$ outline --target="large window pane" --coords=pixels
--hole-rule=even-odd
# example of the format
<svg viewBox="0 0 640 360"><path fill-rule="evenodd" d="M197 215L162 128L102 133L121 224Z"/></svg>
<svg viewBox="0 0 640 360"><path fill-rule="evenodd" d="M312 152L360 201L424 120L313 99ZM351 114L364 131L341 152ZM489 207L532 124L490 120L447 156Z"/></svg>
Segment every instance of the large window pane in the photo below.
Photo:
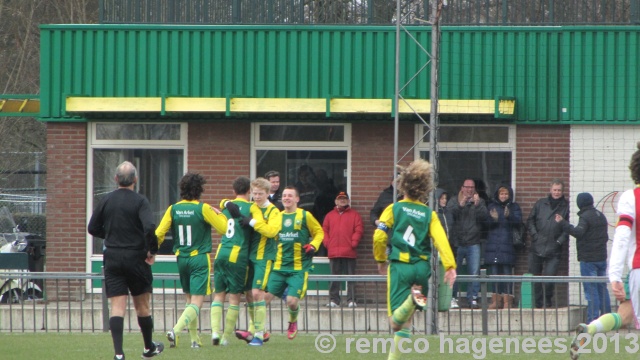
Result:
<svg viewBox="0 0 640 360"><path fill-rule="evenodd" d="M509 126L440 126L438 134L438 141L441 143L509 143ZM422 138L422 142L427 143L430 141L429 135L427 135ZM427 132L427 127L424 127L423 134Z"/></svg>
<svg viewBox="0 0 640 360"><path fill-rule="evenodd" d="M93 203L95 207L103 196L117 187L114 178L116 168L122 161L131 161L138 170L139 181L136 186L136 190L148 198L157 223L158 225L167 207L179 200L178 182L183 174L183 150L177 149L93 149L93 188L94 194ZM161 254L171 254L172 241L169 237L163 244L159 252ZM93 254L102 254L102 239L93 238Z"/></svg>
<svg viewBox="0 0 640 360"><path fill-rule="evenodd" d="M344 141L344 125L259 125L259 141L276 141L299 142L303 141L324 142L331 142Z"/></svg>
<svg viewBox="0 0 640 360"><path fill-rule="evenodd" d="M179 124L123 124L115 123L113 124L105 123L96 124L96 139L99 140L180 140L180 130L181 128Z"/></svg>
<svg viewBox="0 0 640 360"><path fill-rule="evenodd" d="M281 175L281 189L289 185L296 186L300 194L300 207L312 212L321 223L326 214L335 206L334 200L339 191L347 191L347 151L313 151L291 150L257 150L257 176L263 176L267 171L274 170L279 171Z"/></svg>
<svg viewBox="0 0 640 360"><path fill-rule="evenodd" d="M443 151L439 152L438 169L438 187L446 190L451 194L457 194L463 181L468 178L476 180L476 185L480 185L484 184L485 190L490 199L497 186L503 183L512 185L512 156L511 152L465 151ZM429 160L428 152L422 150L419 155L424 159Z"/></svg>

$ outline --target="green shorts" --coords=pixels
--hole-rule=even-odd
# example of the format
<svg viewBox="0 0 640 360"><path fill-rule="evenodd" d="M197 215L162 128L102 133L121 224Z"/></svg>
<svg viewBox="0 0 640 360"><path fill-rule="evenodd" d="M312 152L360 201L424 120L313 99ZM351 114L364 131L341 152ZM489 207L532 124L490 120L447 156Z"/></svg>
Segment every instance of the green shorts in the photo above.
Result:
<svg viewBox="0 0 640 360"><path fill-rule="evenodd" d="M248 280L245 289L247 291L254 289L266 290L273 262L272 260L259 260L257 261L250 261L249 266L248 276Z"/></svg>
<svg viewBox="0 0 640 360"><path fill-rule="evenodd" d="M183 292L187 294L196 295L207 295L211 294L211 283L210 279L211 267L211 263L209 253L205 253L194 256L186 257L177 256L177 263Z"/></svg>
<svg viewBox="0 0 640 360"><path fill-rule="evenodd" d="M287 289L287 294L285 295L303 299L306 293L307 287L308 272L304 271L272 271L269 276L269 280L267 288L267 291L277 297L281 297L284 293L285 289Z"/></svg>
<svg viewBox="0 0 640 360"><path fill-rule="evenodd" d="M422 286L422 293L427 297L428 291L429 280L431 273L430 263L427 261L419 261L412 264L392 260L388 268L387 281L387 293L388 315L391 316L392 312L401 306L410 294L412 285L418 285Z"/></svg>
<svg viewBox="0 0 640 360"><path fill-rule="evenodd" d="M219 258L215 260L214 267L214 292L218 293L223 292L231 294L239 294L244 292L245 284L248 273L248 267L245 262L241 263L233 263L228 261L228 259L221 259Z"/></svg>

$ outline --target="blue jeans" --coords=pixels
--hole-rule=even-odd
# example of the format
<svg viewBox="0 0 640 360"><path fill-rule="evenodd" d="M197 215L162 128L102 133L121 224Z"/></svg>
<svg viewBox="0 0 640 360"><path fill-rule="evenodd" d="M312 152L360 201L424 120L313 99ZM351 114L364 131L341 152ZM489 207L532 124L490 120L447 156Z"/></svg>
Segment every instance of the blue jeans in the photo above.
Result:
<svg viewBox="0 0 640 360"><path fill-rule="evenodd" d="M480 267L480 244L475 245L465 246L458 246L457 251L456 262L459 267L462 263L464 258L466 258L467 275L479 275ZM476 299L480 290L480 282L473 282L467 284L467 297L470 303L471 299ZM453 293L457 294L457 286L455 286Z"/></svg>
<svg viewBox="0 0 640 360"><path fill-rule="evenodd" d="M586 282L583 283L585 295L587 302L587 324L599 317L600 315L612 312L611 311L610 298L607 289L606 283L592 283ZM607 265L606 261L602 261L598 262L580 262L580 270L581 276L606 276L606 271Z"/></svg>

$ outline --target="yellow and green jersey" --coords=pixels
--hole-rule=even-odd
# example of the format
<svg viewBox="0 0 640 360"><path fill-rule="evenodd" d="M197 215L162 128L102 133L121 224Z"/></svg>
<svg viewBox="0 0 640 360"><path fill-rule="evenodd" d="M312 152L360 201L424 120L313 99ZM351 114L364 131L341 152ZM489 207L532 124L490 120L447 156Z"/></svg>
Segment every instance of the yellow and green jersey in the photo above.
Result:
<svg viewBox="0 0 640 360"><path fill-rule="evenodd" d="M277 207L270 202L266 207L257 207L261 210L262 217L267 226L261 226L255 231L251 242L249 258L253 262L268 260L275 260L276 254L276 241L277 235L281 228L282 224L282 217L281 213Z"/></svg>
<svg viewBox="0 0 640 360"><path fill-rule="evenodd" d="M406 198L387 207L380 216L380 222L385 224L390 229L391 239L389 240L386 230L376 229L374 233L374 257L377 262L387 261L386 248L388 240L393 248L387 259L409 263L414 263L420 260L429 260L431 253L431 238L433 239L434 245L439 252L441 260L446 270L457 268L444 230L436 213L423 203Z"/></svg>
<svg viewBox="0 0 640 360"><path fill-rule="evenodd" d="M278 235L277 251L273 269L283 271L306 271L310 269L312 264L312 258L306 255L303 246L310 243L316 250L319 249L324 237L324 233L322 227L313 216L313 215L305 210L299 208L293 213L282 212L282 227Z"/></svg>
<svg viewBox="0 0 640 360"><path fill-rule="evenodd" d="M186 257L193 256L204 253L210 253L212 249L211 227L213 226L219 234L225 233L227 226L227 219L224 215L213 210L210 205L195 200L191 201L183 200L170 206L166 211L156 231L159 245L163 243L166 233L171 230L174 242L173 251L176 256Z"/></svg>
<svg viewBox="0 0 640 360"><path fill-rule="evenodd" d="M244 264L248 262L249 249L251 237L253 236L253 229L249 226L243 227L239 218L232 218L228 210L225 208L221 211L228 219L226 232L222 237L216 253L215 259L226 259L232 263ZM254 204L243 199L238 198L231 201L239 207L240 212L243 217L251 217L253 211L260 210L256 208L252 211Z"/></svg>

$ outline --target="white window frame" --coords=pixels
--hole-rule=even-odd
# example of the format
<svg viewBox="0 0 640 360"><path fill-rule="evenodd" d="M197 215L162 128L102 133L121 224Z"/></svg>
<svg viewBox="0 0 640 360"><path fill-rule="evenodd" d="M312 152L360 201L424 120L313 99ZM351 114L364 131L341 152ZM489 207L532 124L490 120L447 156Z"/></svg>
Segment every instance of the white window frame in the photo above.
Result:
<svg viewBox="0 0 640 360"><path fill-rule="evenodd" d="M88 135L87 148L87 157L86 218L87 225L93 211L94 206L93 199L93 149L131 148L144 149L178 149L183 150L183 173L188 169L188 123L178 122L173 122L169 124L180 125L180 140L129 140L107 139L96 139L96 131L98 124L157 124L161 125L166 123L134 122L107 122L95 121L87 124ZM85 242L86 256L86 264L87 272L91 271L93 261L103 261L103 255L92 253L93 243L93 237L87 233ZM175 256L165 255L157 257L156 262L176 262ZM103 289L95 289L91 290L91 281L87 281L86 287L87 291L100 292ZM177 290L181 293L180 289Z"/></svg>

